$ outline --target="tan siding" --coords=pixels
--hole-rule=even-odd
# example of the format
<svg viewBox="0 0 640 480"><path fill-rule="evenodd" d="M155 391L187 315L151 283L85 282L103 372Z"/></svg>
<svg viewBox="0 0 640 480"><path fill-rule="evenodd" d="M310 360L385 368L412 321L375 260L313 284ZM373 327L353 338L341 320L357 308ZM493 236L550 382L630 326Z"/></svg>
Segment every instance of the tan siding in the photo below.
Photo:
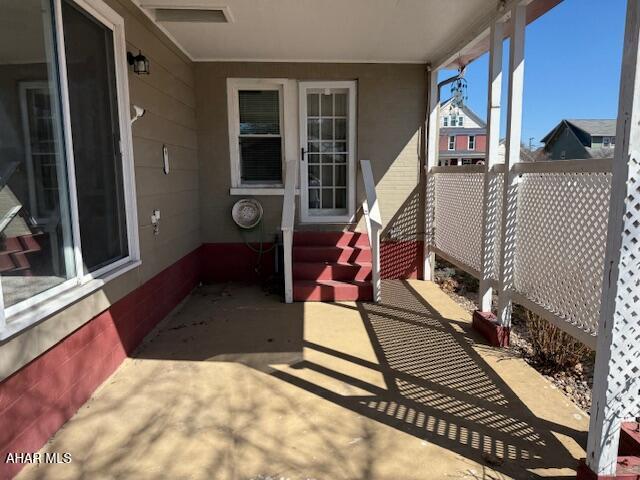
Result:
<svg viewBox="0 0 640 480"><path fill-rule="evenodd" d="M212 62L196 64L196 92L198 100L198 138L200 165L201 227L204 242L237 242L243 239L230 218L230 208L239 197L229 196L230 171L226 92L226 77L258 77L291 78L301 80L358 80L357 159L370 159L378 187L383 220L387 222L398 215L407 203L414 205L418 186L420 156L419 139L424 120L426 87L424 65L389 64L329 64ZM260 197L265 211L265 239L270 239L279 229L282 197ZM415 210L412 214L413 232L421 231L418 218L420 213ZM358 181L357 204L361 204L363 188Z"/></svg>

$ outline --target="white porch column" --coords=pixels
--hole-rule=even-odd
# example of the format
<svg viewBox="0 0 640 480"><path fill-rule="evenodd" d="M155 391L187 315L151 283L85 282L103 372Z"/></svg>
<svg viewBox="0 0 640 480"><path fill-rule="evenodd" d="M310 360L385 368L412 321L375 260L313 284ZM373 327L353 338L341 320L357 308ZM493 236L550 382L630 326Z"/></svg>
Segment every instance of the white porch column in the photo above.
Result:
<svg viewBox="0 0 640 480"><path fill-rule="evenodd" d="M425 175L426 179L425 186L426 192L424 218L425 216L424 231L423 260L423 280L433 280L435 267L435 255L430 249L430 245L433 240L433 224L435 209L435 201L433 177L430 169L438 164L439 146L439 103L438 80L438 70L430 70L429 75L428 120L427 127L427 147L425 167Z"/></svg>
<svg viewBox="0 0 640 480"><path fill-rule="evenodd" d="M494 251L497 233L498 211L498 204L501 200L500 193L497 188L497 175L492 174L492 169L498 162L498 153L500 133L502 66L504 27L502 20L498 20L491 25L490 36L489 78L487 112L487 150L485 162L484 188L482 220L483 231L481 274L479 294L479 307L481 311L491 311L492 289L490 284L494 260Z"/></svg>
<svg viewBox="0 0 640 480"><path fill-rule="evenodd" d="M505 150L505 160L504 185L502 195L502 219L500 240L501 248L500 264L498 285L499 289L497 319L502 326L510 326L512 307L511 292L513 288L514 272L515 237L515 227L517 184L518 177L511 172L511 166L520 160L524 66L524 47L526 20L526 6L518 1L511 10L511 20L513 27L510 39L509 64L509 88L507 118L507 130Z"/></svg>
<svg viewBox="0 0 640 480"><path fill-rule="evenodd" d="M602 292L588 444L587 449L587 464L592 471L600 475L615 475L621 421L640 416L640 211L640 77L638 44L640 33L640 5L638 1L630 0L627 5L627 11L619 103L606 250Z"/></svg>

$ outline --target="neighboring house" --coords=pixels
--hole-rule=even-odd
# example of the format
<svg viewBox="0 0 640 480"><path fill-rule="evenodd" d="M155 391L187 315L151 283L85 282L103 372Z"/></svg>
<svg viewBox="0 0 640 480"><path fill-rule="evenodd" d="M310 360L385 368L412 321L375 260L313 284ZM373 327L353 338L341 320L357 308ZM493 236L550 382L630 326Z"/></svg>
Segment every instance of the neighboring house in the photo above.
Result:
<svg viewBox="0 0 640 480"><path fill-rule="evenodd" d="M468 107L457 108L453 107L450 99L441 105L440 114L439 165L454 165L475 164L484 162L486 149L486 123Z"/></svg>
<svg viewBox="0 0 640 480"><path fill-rule="evenodd" d="M554 160L597 158L612 157L615 145L616 125L616 119L564 119L541 140L544 144L543 153L547 159Z"/></svg>

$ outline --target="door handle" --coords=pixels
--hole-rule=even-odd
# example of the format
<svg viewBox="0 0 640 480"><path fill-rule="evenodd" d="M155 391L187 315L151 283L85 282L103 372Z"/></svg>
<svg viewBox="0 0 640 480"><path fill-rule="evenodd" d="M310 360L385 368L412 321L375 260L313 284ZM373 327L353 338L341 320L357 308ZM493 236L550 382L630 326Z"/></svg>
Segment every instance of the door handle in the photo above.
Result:
<svg viewBox="0 0 640 480"><path fill-rule="evenodd" d="M304 147L301 147L301 162L304 162L305 158L305 152L306 154Z"/></svg>

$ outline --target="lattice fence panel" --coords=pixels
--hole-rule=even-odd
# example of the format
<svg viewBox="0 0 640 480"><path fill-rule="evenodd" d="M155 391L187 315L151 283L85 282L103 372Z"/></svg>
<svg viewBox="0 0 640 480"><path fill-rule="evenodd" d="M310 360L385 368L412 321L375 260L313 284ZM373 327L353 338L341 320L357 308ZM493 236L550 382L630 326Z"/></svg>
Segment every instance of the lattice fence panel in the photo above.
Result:
<svg viewBox="0 0 640 480"><path fill-rule="evenodd" d="M632 420L640 416L640 280L638 276L640 272L640 158L636 154L630 156L628 181L626 187L624 225L619 266L619 275L612 335L610 378L608 382L610 393L609 397L617 400L619 409L619 418Z"/></svg>
<svg viewBox="0 0 640 480"><path fill-rule="evenodd" d="M607 173L563 173L526 173L521 176L518 191L516 230L515 274L514 287L516 291L545 309L562 318L574 327L593 335L597 333L606 241L611 175Z"/></svg>
<svg viewBox="0 0 640 480"><path fill-rule="evenodd" d="M480 272L481 266L482 232L483 179L484 173L436 173L434 183L435 201L434 226L435 230L434 243L437 248L465 265Z"/></svg>

